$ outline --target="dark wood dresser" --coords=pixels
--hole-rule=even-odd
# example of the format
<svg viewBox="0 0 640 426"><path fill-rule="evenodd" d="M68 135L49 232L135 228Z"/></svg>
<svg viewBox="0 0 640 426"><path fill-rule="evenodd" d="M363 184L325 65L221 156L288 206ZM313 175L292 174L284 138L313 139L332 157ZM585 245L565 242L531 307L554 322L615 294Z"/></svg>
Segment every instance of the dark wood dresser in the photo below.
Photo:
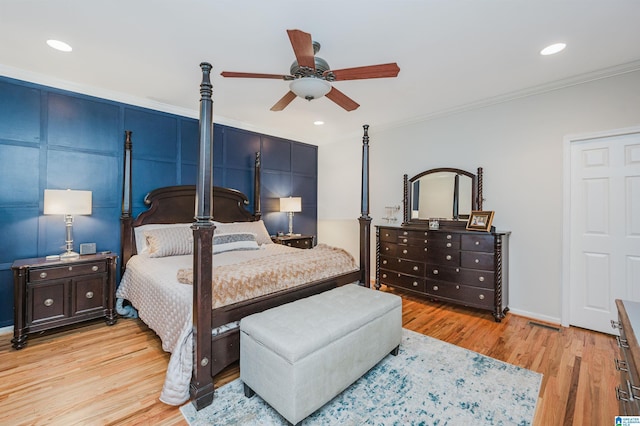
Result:
<svg viewBox="0 0 640 426"><path fill-rule="evenodd" d="M420 226L376 226L376 288L385 285L392 287L399 287L434 299L492 311L495 321L500 322L508 310L508 238L511 232L487 232L467 231L463 229L443 229L433 230Z"/></svg>
<svg viewBox="0 0 640 426"><path fill-rule="evenodd" d="M636 416L640 415L640 347L635 333L640 329L640 303L617 299L616 302L618 313L618 322L612 322L613 327L619 329L620 335L617 339L620 350L620 358L615 360L616 367L620 372L620 385L616 387L616 395L619 402L620 411L620 415L632 416Z"/></svg>
<svg viewBox="0 0 640 426"><path fill-rule="evenodd" d="M29 334L77 323L91 319L104 317L107 324L112 326L117 320L115 308L115 284L117 255L113 254L82 255L77 259L64 261L60 260L48 261L44 258L23 259L15 261L12 266L14 281L14 337L11 342L16 350L24 347Z"/></svg>

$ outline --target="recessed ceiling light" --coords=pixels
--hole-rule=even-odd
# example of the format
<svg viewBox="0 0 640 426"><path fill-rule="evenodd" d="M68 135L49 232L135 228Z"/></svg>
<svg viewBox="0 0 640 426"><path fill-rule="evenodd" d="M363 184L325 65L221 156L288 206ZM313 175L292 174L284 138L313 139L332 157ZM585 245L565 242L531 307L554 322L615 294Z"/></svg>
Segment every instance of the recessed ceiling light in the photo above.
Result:
<svg viewBox="0 0 640 426"><path fill-rule="evenodd" d="M566 45L565 43L556 43L551 45L550 45L541 50L540 53L542 55L552 55L558 53L563 50L565 49Z"/></svg>
<svg viewBox="0 0 640 426"><path fill-rule="evenodd" d="M70 52L72 51L72 47L66 43L58 40L49 39L46 43L51 47L57 50L64 52Z"/></svg>
<svg viewBox="0 0 640 426"><path fill-rule="evenodd" d="M324 121L319 120L315 120L313 124L317 126L319 126L325 124Z"/></svg>

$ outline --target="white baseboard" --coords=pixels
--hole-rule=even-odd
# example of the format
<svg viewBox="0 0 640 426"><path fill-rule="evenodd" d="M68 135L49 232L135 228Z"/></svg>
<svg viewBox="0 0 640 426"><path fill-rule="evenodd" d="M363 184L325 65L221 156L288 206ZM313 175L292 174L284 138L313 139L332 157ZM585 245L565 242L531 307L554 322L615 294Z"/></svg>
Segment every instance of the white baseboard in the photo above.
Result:
<svg viewBox="0 0 640 426"><path fill-rule="evenodd" d="M525 317L549 323L556 324L560 327L561 319L557 317L553 317L539 314L540 313L535 313L523 310L516 309L510 308L508 313L512 313L516 315Z"/></svg>
<svg viewBox="0 0 640 426"><path fill-rule="evenodd" d="M0 335L7 334L13 333L12 332L14 327L12 326L6 326L8 327L4 327L0 328Z"/></svg>

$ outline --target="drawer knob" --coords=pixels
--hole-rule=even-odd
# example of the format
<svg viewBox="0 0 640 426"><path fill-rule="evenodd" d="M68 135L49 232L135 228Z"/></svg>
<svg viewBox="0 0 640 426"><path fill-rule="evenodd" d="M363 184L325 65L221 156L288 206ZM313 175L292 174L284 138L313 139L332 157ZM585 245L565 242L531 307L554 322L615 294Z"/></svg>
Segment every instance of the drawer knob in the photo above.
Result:
<svg viewBox="0 0 640 426"><path fill-rule="evenodd" d="M407 238L403 239L403 243L405 243L405 244L409 241L406 239Z"/></svg>
<svg viewBox="0 0 640 426"><path fill-rule="evenodd" d="M446 261L447 259L448 261L452 259L451 255L447 255L446 257Z"/></svg>
<svg viewBox="0 0 640 426"><path fill-rule="evenodd" d="M452 235L449 234L445 237L449 240L453 239L452 238Z"/></svg>
<svg viewBox="0 0 640 426"><path fill-rule="evenodd" d="M381 262L385 265L388 263L387 260L383 260L383 262Z"/></svg>
<svg viewBox="0 0 640 426"><path fill-rule="evenodd" d="M305 245L309 245L309 241L307 240L305 240L304 243Z"/></svg>
<svg viewBox="0 0 640 426"><path fill-rule="evenodd" d="M291 246L291 243L287 243L287 246Z"/></svg>
<svg viewBox="0 0 640 426"><path fill-rule="evenodd" d="M424 251L427 252L428 250L427 246L426 248L425 246Z"/></svg>
<svg viewBox="0 0 640 426"><path fill-rule="evenodd" d="M434 275L437 275L438 274L438 270L436 269L434 269L433 272Z"/></svg>
<svg viewBox="0 0 640 426"><path fill-rule="evenodd" d="M407 231L403 231L403 235L408 235L408 232Z"/></svg>
<svg viewBox="0 0 640 426"><path fill-rule="evenodd" d="M479 241L475 241L475 244L476 246L480 244L480 242Z"/></svg>
<svg viewBox="0 0 640 426"><path fill-rule="evenodd" d="M411 284L415 287L419 286L418 285L418 282L415 281Z"/></svg>
<svg viewBox="0 0 640 426"><path fill-rule="evenodd" d="M385 247L385 251L388 251L389 249L389 247Z"/></svg>
<svg viewBox="0 0 640 426"><path fill-rule="evenodd" d="M484 282L485 280L486 279L482 276L480 276L479 279L480 282Z"/></svg>
<svg viewBox="0 0 640 426"><path fill-rule="evenodd" d="M39 276L43 279L47 277L47 273L45 272L41 272Z"/></svg>
<svg viewBox="0 0 640 426"><path fill-rule="evenodd" d="M478 264L479 263L479 259L475 259L475 263Z"/></svg>
<svg viewBox="0 0 640 426"><path fill-rule="evenodd" d="M452 245L449 241L446 245L447 248L450 248Z"/></svg>
<svg viewBox="0 0 640 426"><path fill-rule="evenodd" d="M428 232L425 231L424 234L426 237L428 234Z"/></svg>
<svg viewBox="0 0 640 426"><path fill-rule="evenodd" d="M46 307L49 307L53 305L54 301L53 299L49 298L45 300L43 301L45 302L43 302Z"/></svg>
<svg viewBox="0 0 640 426"><path fill-rule="evenodd" d="M407 254L408 252L405 248L403 251L403 254Z"/></svg>
<svg viewBox="0 0 640 426"><path fill-rule="evenodd" d="M460 286L458 285L457 284L455 288L458 290L460 289Z"/></svg>
<svg viewBox="0 0 640 426"><path fill-rule="evenodd" d="M94 293L92 291L88 291L85 295L86 298L88 299L92 299L94 297Z"/></svg>
<svg viewBox="0 0 640 426"><path fill-rule="evenodd" d="M424 241L424 244L427 244L428 242L428 241L426 238Z"/></svg>
<svg viewBox="0 0 640 426"><path fill-rule="evenodd" d="M440 288L436 285L434 285L433 288L434 291L438 291L439 289Z"/></svg>
<svg viewBox="0 0 640 426"><path fill-rule="evenodd" d="M72 265L71 267L70 265L68 268L68 271L72 271L73 269Z"/></svg>
<svg viewBox="0 0 640 426"><path fill-rule="evenodd" d="M390 236L389 233L385 233L385 237L389 237Z"/></svg>
<svg viewBox="0 0 640 426"><path fill-rule="evenodd" d="M418 266L414 266L413 269L414 271L418 271L419 267L418 269Z"/></svg>
<svg viewBox="0 0 640 426"><path fill-rule="evenodd" d="M480 300L484 300L485 296L482 294L481 294L478 296Z"/></svg>
<svg viewBox="0 0 640 426"><path fill-rule="evenodd" d="M91 268L93 272L99 271L97 270L99 269L97 265L93 265L95 266L91 266L93 267Z"/></svg>
<svg viewBox="0 0 640 426"><path fill-rule="evenodd" d="M387 278L387 274L385 273L383 273L382 277L385 278Z"/></svg>

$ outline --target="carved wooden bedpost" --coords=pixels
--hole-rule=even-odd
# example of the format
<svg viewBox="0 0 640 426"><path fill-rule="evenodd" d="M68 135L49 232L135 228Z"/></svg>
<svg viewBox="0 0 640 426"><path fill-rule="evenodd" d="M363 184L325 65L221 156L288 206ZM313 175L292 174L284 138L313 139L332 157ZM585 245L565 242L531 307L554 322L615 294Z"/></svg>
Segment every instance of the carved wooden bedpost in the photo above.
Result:
<svg viewBox="0 0 640 426"><path fill-rule="evenodd" d="M369 125L364 124L363 127L364 131L363 140L362 163L362 178L361 201L361 215L358 220L360 225L360 266L361 276L360 280L362 285L370 288L370 236L371 218L369 215L369 140L368 131Z"/></svg>
<svg viewBox="0 0 640 426"><path fill-rule="evenodd" d="M261 219L261 199L260 201L261 193L261 154L259 151L255 153L255 158L254 171L255 171L254 178L254 215L257 220Z"/></svg>
<svg viewBox="0 0 640 426"><path fill-rule="evenodd" d="M132 220L132 183L131 170L132 164L131 160L132 146L132 142L131 138L132 132L127 130L125 134L123 183L121 219L121 267L120 269L121 277L124 272L126 264L130 256L125 257L125 253L132 253L133 237L133 231L131 226Z"/></svg>
<svg viewBox="0 0 640 426"><path fill-rule="evenodd" d="M200 115L200 132L198 178L196 186L195 221L192 226L194 242L193 255L193 370L190 388L190 395L195 408L199 410L211 404L214 394L213 380L210 373L211 361L211 337L210 332L212 312L212 280L213 276L212 245L213 235L215 227L212 221L213 217L212 176L213 150L212 86L210 80L211 63L200 63L202 73Z"/></svg>

